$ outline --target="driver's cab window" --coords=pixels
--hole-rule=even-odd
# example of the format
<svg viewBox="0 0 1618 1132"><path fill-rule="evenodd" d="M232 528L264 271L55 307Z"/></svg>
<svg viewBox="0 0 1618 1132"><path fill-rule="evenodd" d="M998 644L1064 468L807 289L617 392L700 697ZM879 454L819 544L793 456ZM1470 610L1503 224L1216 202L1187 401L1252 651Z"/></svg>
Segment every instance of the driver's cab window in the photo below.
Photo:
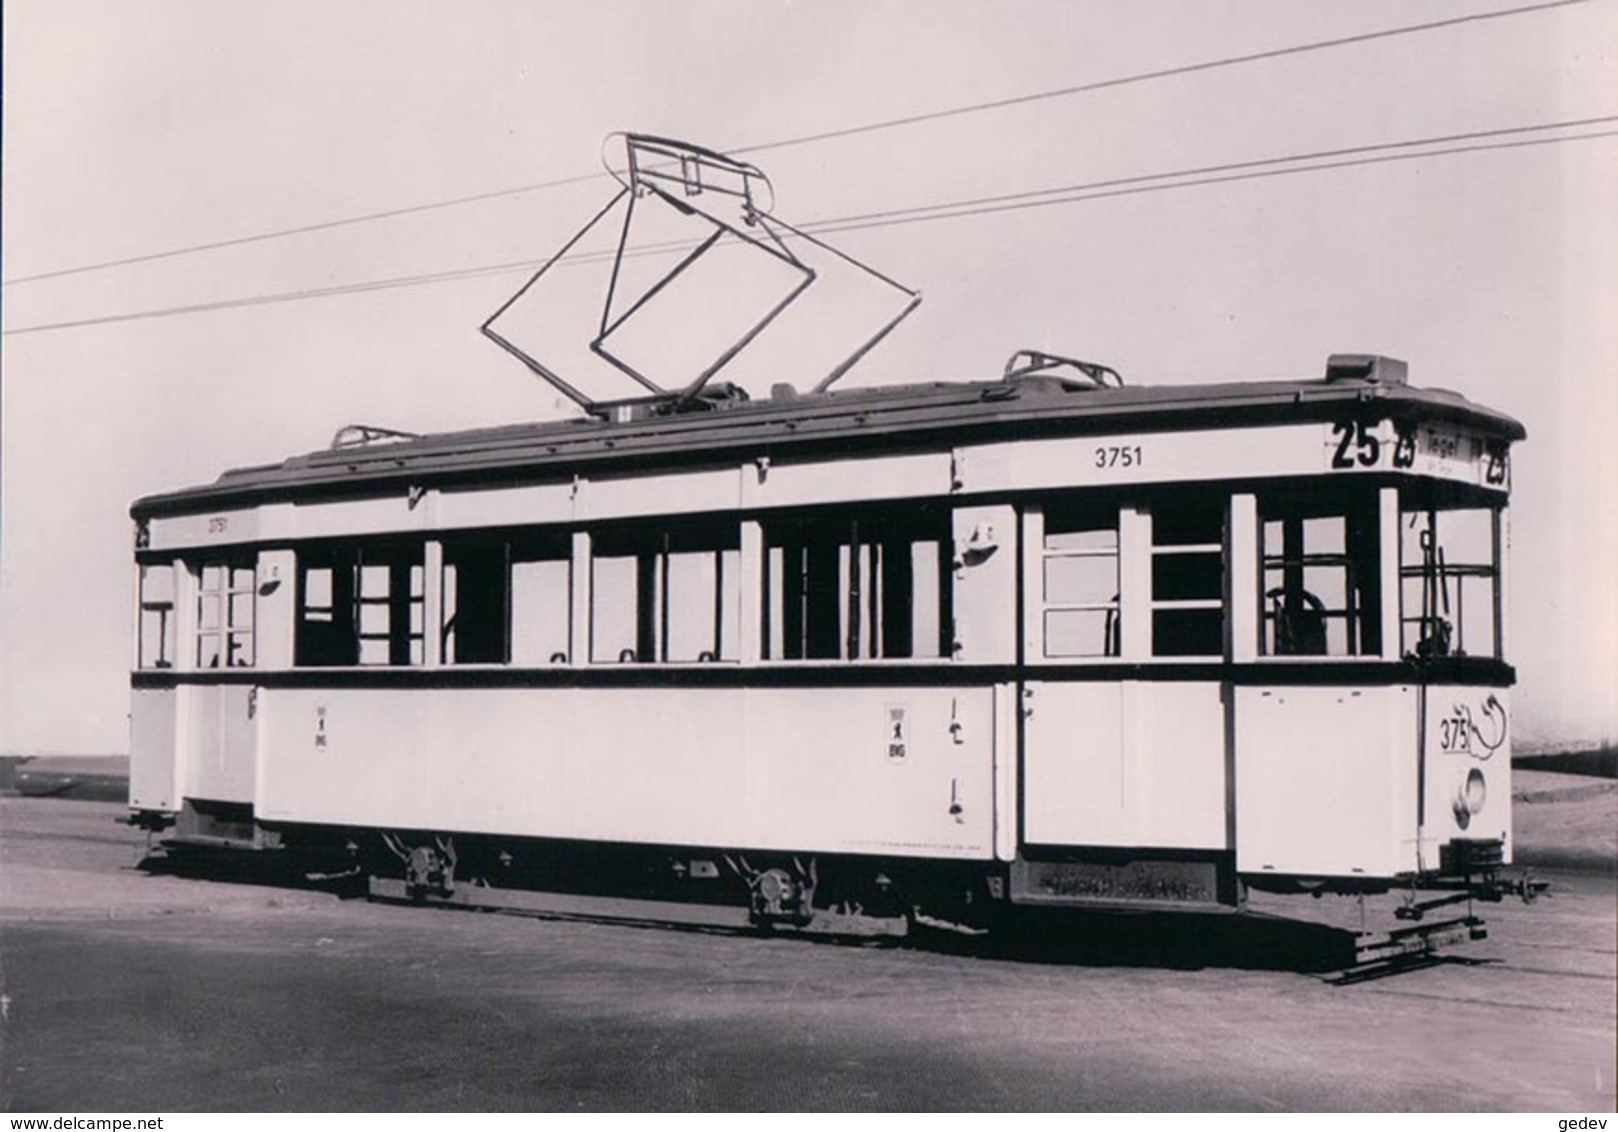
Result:
<svg viewBox="0 0 1618 1132"><path fill-rule="evenodd" d="M1380 655L1382 647L1379 521L1375 493L1363 492L1348 498L1320 498L1316 495L1282 495L1260 499L1262 531L1262 654L1271 656L1355 657Z"/></svg>
<svg viewBox="0 0 1618 1132"><path fill-rule="evenodd" d="M137 665L143 669L165 669L174 667L176 629L175 606L175 569L173 563L139 565L139 627Z"/></svg>
<svg viewBox="0 0 1618 1132"><path fill-rule="evenodd" d="M1407 501L1400 516L1401 644L1403 654L1426 658L1452 656L1498 657L1500 605L1499 584L1500 513L1496 509L1424 506Z"/></svg>

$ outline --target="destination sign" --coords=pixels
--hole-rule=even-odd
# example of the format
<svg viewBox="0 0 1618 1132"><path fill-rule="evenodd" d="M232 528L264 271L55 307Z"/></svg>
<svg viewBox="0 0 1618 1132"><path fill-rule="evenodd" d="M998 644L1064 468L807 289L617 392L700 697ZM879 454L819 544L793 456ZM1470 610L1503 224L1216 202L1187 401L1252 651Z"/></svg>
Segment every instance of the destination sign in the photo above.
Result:
<svg viewBox="0 0 1618 1132"><path fill-rule="evenodd" d="M1477 432L1448 424L1397 425L1386 420L1369 424L1363 421L1344 420L1324 426L1323 449L1329 471L1397 471L1509 490L1509 454L1505 442L1492 442Z"/></svg>

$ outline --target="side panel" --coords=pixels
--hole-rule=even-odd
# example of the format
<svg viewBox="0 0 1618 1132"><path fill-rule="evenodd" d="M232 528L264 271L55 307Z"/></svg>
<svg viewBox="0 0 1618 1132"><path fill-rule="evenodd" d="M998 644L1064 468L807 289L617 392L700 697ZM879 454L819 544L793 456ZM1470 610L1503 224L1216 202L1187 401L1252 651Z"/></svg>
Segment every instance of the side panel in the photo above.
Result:
<svg viewBox="0 0 1618 1132"><path fill-rule="evenodd" d="M1115 845L1132 843L1125 788L1121 685L1113 683L1052 684L1032 681L1024 689L1024 841L1049 845Z"/></svg>
<svg viewBox="0 0 1618 1132"><path fill-rule="evenodd" d="M438 526L443 529L454 529L527 524L568 522L574 517L576 492L574 484L554 484L514 488L483 488L459 490L446 489L436 493L436 515Z"/></svg>
<svg viewBox="0 0 1618 1132"><path fill-rule="evenodd" d="M1508 695L1504 689L1437 686L1427 689L1423 773L1422 864L1429 869L1440 866L1440 847L1451 840L1503 840L1506 864L1512 860L1512 806L1511 745Z"/></svg>
<svg viewBox="0 0 1618 1132"><path fill-rule="evenodd" d="M1224 689L1213 683L1146 683L1124 684L1124 700L1129 760L1129 781L1136 803L1134 807L1136 844L1194 849L1230 849L1227 816L1229 801Z"/></svg>
<svg viewBox="0 0 1618 1132"><path fill-rule="evenodd" d="M178 691L171 688L152 689L138 688L132 693L130 749L130 808L158 811L172 811L178 808L176 735Z"/></svg>
<svg viewBox="0 0 1618 1132"><path fill-rule="evenodd" d="M683 512L728 511L740 507L742 471L730 469L657 476L640 475L581 481L575 517L584 520L600 520L650 514L678 514Z"/></svg>
<svg viewBox="0 0 1618 1132"><path fill-rule="evenodd" d="M799 845L862 853L987 858L993 853L993 751L995 734L992 690L985 688L957 691L930 688L842 689L809 692L778 689L747 691L748 747L747 806L753 813L758 844L783 849Z"/></svg>
<svg viewBox="0 0 1618 1132"><path fill-rule="evenodd" d="M252 686L232 684L212 686L193 686L187 695L190 727L186 731L187 746L182 795L189 798L251 804L254 799L258 689Z"/></svg>
<svg viewBox="0 0 1618 1132"><path fill-rule="evenodd" d="M754 509L846 502L864 502L877 498L890 499L946 496L950 489L950 457L946 452L926 454L801 463L786 462L744 471L741 482L743 507Z"/></svg>
<svg viewBox="0 0 1618 1132"><path fill-rule="evenodd" d="M257 566L257 588L255 609L256 665L270 670L292 666L294 654L294 628L296 616L296 556L291 550L268 550L260 554Z"/></svg>
<svg viewBox="0 0 1618 1132"><path fill-rule="evenodd" d="M413 506L403 489L391 497L302 504L295 504L290 515L281 513L278 517L289 521L290 529L281 537L350 537L359 535L426 530L433 525L434 501L430 499Z"/></svg>
<svg viewBox="0 0 1618 1132"><path fill-rule="evenodd" d="M1212 850L1228 849L1224 705L1219 684L1162 682L1088 683L1029 683L1025 697L1025 840L1031 844Z"/></svg>
<svg viewBox="0 0 1618 1132"><path fill-rule="evenodd" d="M1235 688L1236 847L1238 872L1306 876L1386 878L1416 870L1418 760L1416 756L1415 689L1408 686L1357 689L1307 686Z"/></svg>
<svg viewBox="0 0 1618 1132"><path fill-rule="evenodd" d="M261 820L761 849L987 858L993 854L994 716L991 688L735 689L487 689L266 690L266 751L258 813Z"/></svg>
<svg viewBox="0 0 1618 1132"><path fill-rule="evenodd" d="M979 664L1011 663L1017 657L1017 559L1018 517L1011 506L958 507L952 514L954 573L952 593L956 660Z"/></svg>
<svg viewBox="0 0 1618 1132"><path fill-rule="evenodd" d="M147 546L153 550L162 550L223 545L253 541L261 536L260 510L244 508L216 512L154 518L147 523Z"/></svg>

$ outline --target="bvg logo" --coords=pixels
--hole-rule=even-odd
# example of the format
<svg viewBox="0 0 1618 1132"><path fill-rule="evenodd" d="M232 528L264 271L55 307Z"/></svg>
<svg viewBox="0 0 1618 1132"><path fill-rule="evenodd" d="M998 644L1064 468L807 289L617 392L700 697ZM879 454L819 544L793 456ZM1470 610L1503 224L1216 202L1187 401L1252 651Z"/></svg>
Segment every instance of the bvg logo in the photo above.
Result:
<svg viewBox="0 0 1618 1132"><path fill-rule="evenodd" d="M1474 715L1472 704L1459 701L1453 704L1450 714L1439 721L1440 749L1446 753L1467 754L1480 760L1487 760L1506 742L1509 726L1508 713L1496 695L1490 694L1485 700L1478 715Z"/></svg>

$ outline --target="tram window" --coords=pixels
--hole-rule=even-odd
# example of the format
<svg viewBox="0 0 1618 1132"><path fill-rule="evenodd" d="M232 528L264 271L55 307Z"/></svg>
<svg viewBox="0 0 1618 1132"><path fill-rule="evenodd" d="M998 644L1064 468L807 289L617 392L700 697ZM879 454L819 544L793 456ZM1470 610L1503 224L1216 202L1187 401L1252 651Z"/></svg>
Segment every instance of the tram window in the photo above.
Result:
<svg viewBox="0 0 1618 1132"><path fill-rule="evenodd" d="M642 638L639 593L644 587L649 593L656 584L655 555L609 555L597 554L592 557L591 616L591 662L602 663L617 660L636 661L644 654L650 660L656 649L650 635L651 617L645 619L646 634ZM643 559L648 566L644 571L640 568Z"/></svg>
<svg viewBox="0 0 1618 1132"><path fill-rule="evenodd" d="M739 655L737 632L741 608L739 526L734 525L663 531L604 532L595 537L592 556L591 662L687 663L737 659Z"/></svg>
<svg viewBox="0 0 1618 1132"><path fill-rule="evenodd" d="M424 658L424 594L425 572L422 545L404 547L350 547L300 552L298 617L295 650L297 665L420 665Z"/></svg>
<svg viewBox="0 0 1618 1132"><path fill-rule="evenodd" d="M196 639L196 666L202 669L251 666L254 662L255 569L251 559L203 561L199 566L198 607Z"/></svg>
<svg viewBox="0 0 1618 1132"><path fill-rule="evenodd" d="M361 561L359 568L356 595L359 617L359 664L364 665L405 665L422 663L424 647L424 565L402 559L377 562Z"/></svg>
<svg viewBox="0 0 1618 1132"><path fill-rule="evenodd" d="M950 654L949 566L947 515L925 513L904 519L851 517L778 521L765 527L767 566L762 630L764 658L789 660L826 659L935 658Z"/></svg>
<svg viewBox="0 0 1618 1132"><path fill-rule="evenodd" d="M1401 515L1401 646L1406 655L1431 656L1467 655L1493 657L1498 655L1498 513L1490 509L1408 509Z"/></svg>
<svg viewBox="0 0 1618 1132"><path fill-rule="evenodd" d="M510 597L510 566L508 546L503 540L460 544L445 542L443 570L443 623L440 628L443 660L448 664L503 663L508 659L509 641L507 609Z"/></svg>
<svg viewBox="0 0 1618 1132"><path fill-rule="evenodd" d="M565 663L569 660L570 600L571 567L566 545L554 554L528 556L515 553L511 564L511 636L510 661L522 665Z"/></svg>
<svg viewBox="0 0 1618 1132"><path fill-rule="evenodd" d="M175 602L174 569L172 564L140 567L138 667L152 669L172 668L174 662L175 644Z"/></svg>
<svg viewBox="0 0 1618 1132"><path fill-rule="evenodd" d="M299 553L298 618L295 637L295 663L299 665L350 665L356 663L358 652L353 613L353 563L351 558L338 563L333 555L322 555L314 559L308 553Z"/></svg>
<svg viewBox="0 0 1618 1132"><path fill-rule="evenodd" d="M1226 498L1194 495L1189 498L1159 503L1150 508L1152 527L1152 553L1151 568L1153 655L1162 656L1219 656L1224 652L1224 558L1223 545Z"/></svg>
<svg viewBox="0 0 1618 1132"><path fill-rule="evenodd" d="M537 664L566 662L568 654L569 580L568 541L566 536L521 535L511 538L447 540L444 544L442 653L446 664L498 663Z"/></svg>
<svg viewBox="0 0 1618 1132"><path fill-rule="evenodd" d="M1366 495L1341 506L1298 497L1269 498L1260 502L1263 525L1263 653L1277 656L1300 655L1343 656L1379 655L1381 651L1381 595L1377 512L1374 496Z"/></svg>
<svg viewBox="0 0 1618 1132"><path fill-rule="evenodd" d="M1043 579L1043 656L1050 658L1119 656L1120 634L1117 507L1082 507L1051 507L1044 512Z"/></svg>

